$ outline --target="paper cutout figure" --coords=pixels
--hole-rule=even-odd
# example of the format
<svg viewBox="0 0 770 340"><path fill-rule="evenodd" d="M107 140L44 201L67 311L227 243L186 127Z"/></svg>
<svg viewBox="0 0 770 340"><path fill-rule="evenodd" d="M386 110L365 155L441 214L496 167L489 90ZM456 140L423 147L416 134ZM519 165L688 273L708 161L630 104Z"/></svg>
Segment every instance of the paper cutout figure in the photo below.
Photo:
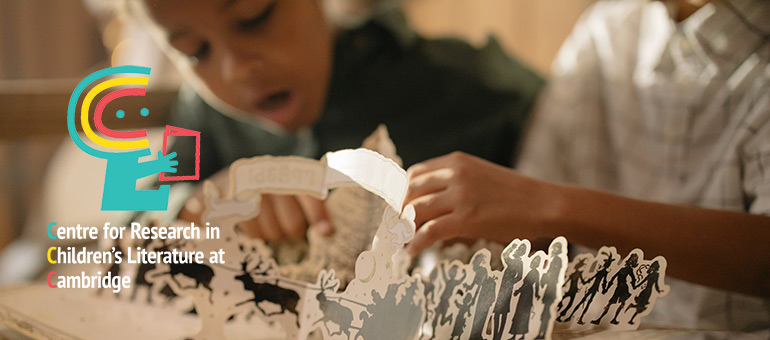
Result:
<svg viewBox="0 0 770 340"><path fill-rule="evenodd" d="M383 199L376 194L357 186L346 186L337 188L331 192L325 202L326 209L332 223L335 227L335 233L329 237L322 237L314 233L308 233L309 244L308 255L304 261L296 265L288 265L280 268L282 275L298 280L309 282L315 281L318 274L321 270L334 270L337 278L343 287L356 276L355 271L357 258L362 252L370 249L387 204ZM400 165L401 160L395 153L395 146L388 136L387 128L381 126L363 142L362 147L376 152ZM398 224L388 229L393 233L402 236L393 242L397 243L413 236L405 224ZM399 215L394 209L393 215Z"/></svg>
<svg viewBox="0 0 770 340"><path fill-rule="evenodd" d="M471 332L471 338L482 338L485 333L489 311L495 301L496 293L496 283L497 277L490 273L489 262L490 255L489 251L480 251L472 259L473 270L475 274L471 284L463 286L468 292L476 286L474 298L476 305Z"/></svg>
<svg viewBox="0 0 770 340"><path fill-rule="evenodd" d="M181 297L167 284L156 285L149 277L151 273L157 273L156 264L145 261L138 263L130 263L127 259L129 248L135 253L139 250L144 250L148 252L165 252L179 246L183 242L160 239L136 239L126 238L114 240L103 238L99 238L99 248L103 251L115 248L116 253L120 252L122 260L120 264L113 262L102 266L102 271L112 271L113 275L119 272L123 276L131 277L131 284L129 288L122 290L120 294L109 294L118 300L131 303L144 304L163 309L173 313L188 313L193 307L191 299ZM158 227L157 223L149 220L146 227ZM97 290L95 296L102 296ZM189 221L184 224L189 225Z"/></svg>
<svg viewBox="0 0 770 340"><path fill-rule="evenodd" d="M435 266L430 272L427 278L422 279L425 295L425 305L427 313L425 317L429 320L433 320L432 315L435 314L436 302L435 303L436 296L436 292L437 288L436 284L439 273L439 266Z"/></svg>
<svg viewBox="0 0 770 340"><path fill-rule="evenodd" d="M419 292L420 284L415 280L400 284L389 284L383 298L377 290L372 290L372 303L366 306L365 312L361 312L362 326L355 338L367 340L378 339L415 339L422 323L422 299ZM402 290L404 295L399 296Z"/></svg>
<svg viewBox="0 0 770 340"><path fill-rule="evenodd" d="M519 296L516 306L516 310L513 317L511 328L509 332L516 340L516 336L521 335L521 339L524 339L526 334L529 332L530 316L534 307L534 299L540 299L539 291L540 283L540 276L539 267L542 256L539 254L535 254L531 261L528 273L524 278L521 285L512 295Z"/></svg>
<svg viewBox="0 0 770 340"><path fill-rule="evenodd" d="M454 340L455 339L459 340L463 334L463 330L466 329L466 322L471 316L471 310L473 303L473 297L470 293L466 293L461 305L458 301L455 301L455 305L458 309L458 313L451 335L450 339Z"/></svg>
<svg viewBox="0 0 770 340"><path fill-rule="evenodd" d="M449 315L450 299L454 296L456 287L457 287L467 278L467 273L458 264L453 264L447 272L446 268L446 264L444 262L438 266L444 284L442 293L440 296L438 304L433 312L434 316L431 329L433 333L429 339L434 339L436 335L437 326L441 325L442 326L451 320L451 315Z"/></svg>
<svg viewBox="0 0 770 340"><path fill-rule="evenodd" d="M654 261L650 266L645 277L639 285L642 287L642 291L636 297L634 303L630 304L627 309L635 308L634 314L630 319L629 324L634 324L634 320L636 316L645 312L650 304L653 292L653 287L658 294L663 293L659 283L660 275L659 271L660 269L660 261ZM633 288L638 288L635 284Z"/></svg>
<svg viewBox="0 0 770 340"><path fill-rule="evenodd" d="M197 289L200 287L204 288L209 291L209 301L213 303L212 299L213 295L213 290L210 285L212 279L214 275L214 271L207 265L196 263L190 263L180 264L170 263L168 266L168 271L159 273L156 275L161 275L168 274L173 282L182 289ZM176 278L180 274L193 280L195 284L188 287L182 286Z"/></svg>
<svg viewBox="0 0 770 340"><path fill-rule="evenodd" d="M135 302L140 290L146 290L146 303L150 305L155 305L153 297L159 296L164 306L168 306L174 299L178 297L168 285L162 285L162 289L157 289L147 278L147 274L156 268L156 264L144 262L136 265L136 273L134 277L134 284L132 284L130 301ZM150 251L169 251L169 245L163 240L156 240L148 239L141 243L141 248ZM122 265L123 268L130 267L124 262ZM188 306L182 309L189 309Z"/></svg>
<svg viewBox="0 0 770 340"><path fill-rule="evenodd" d="M543 275L540 282L541 288L544 288L542 303L543 303L543 311L541 317L540 329L536 339L541 339L550 338L553 324L553 316L556 310L555 300L562 298L562 287L566 268L563 264L566 260L566 255L562 256L566 246L566 241L562 242L555 241L550 245L549 252L549 262L547 270Z"/></svg>
<svg viewBox="0 0 770 340"><path fill-rule="evenodd" d="M562 236L553 241L547 254L541 251L529 256L530 244L528 240L515 240L502 251L501 258L504 268L502 272L489 270L490 251L484 249L478 250L467 265L453 262L449 270L445 269L448 264L445 260L437 265L442 276L434 279L428 286L440 287L443 283L444 289L437 303L434 315L426 324L423 339L437 338L442 339L454 337L458 329L464 329L461 339L510 339L512 334L515 339L534 339L542 333L544 338L549 338L555 319L555 301L560 298L566 267L561 264L566 262L566 241ZM461 316L464 311L460 308L467 308L464 302L471 294L471 316ZM548 289L552 289L554 296L550 301L544 297ZM467 323L466 327L458 322ZM510 312L515 303L514 312Z"/></svg>
<svg viewBox="0 0 770 340"><path fill-rule="evenodd" d="M588 254L578 256L570 263L568 271L570 287L563 298L558 328L560 332L577 331L584 331L594 328L598 329L631 330L638 328L638 317L648 315L656 299L667 294L668 290L664 283L666 260L660 256L645 261L642 250L636 249L619 261L620 257L614 247L601 247L596 256ZM589 270L585 270L586 263L594 263ZM605 317L612 312L612 318ZM578 319L573 317L580 312ZM572 301L578 301L573 307Z"/></svg>
<svg viewBox="0 0 770 340"><path fill-rule="evenodd" d="M600 252L606 257L602 266L591 278L586 281L582 281L583 284L593 283L588 289L586 293L570 315L564 322L569 322L576 311L583 305L583 309L577 323L581 325L585 323L583 319L597 293L599 292L601 287L606 287L606 281L610 266L615 259L613 256L614 250L611 252Z"/></svg>
<svg viewBox="0 0 770 340"><path fill-rule="evenodd" d="M512 295L514 289L514 285L522 279L523 275L523 262L522 257L529 254L529 241L524 241L515 240L503 250L501 257L503 261L504 270L493 313L493 340L501 340L503 335L507 319L508 320L511 307Z"/></svg>
<svg viewBox="0 0 770 340"><path fill-rule="evenodd" d="M241 274L233 277L242 283L244 289L251 292L254 298L237 303L235 307L248 303L253 303L255 307L266 316L271 316L276 314L291 313L295 315L297 319L297 325L299 328L299 314L296 308L299 301L299 296L295 291L277 286L277 278L275 284L265 283L257 283L252 276L254 274L265 277L272 275L271 270L274 268L273 263L269 263L267 268L260 270L261 261L258 262L255 267L250 270L247 268L249 263L249 253L241 263ZM267 301L280 306L280 311L269 313L260 307L260 302Z"/></svg>
<svg viewBox="0 0 770 340"><path fill-rule="evenodd" d="M638 266L638 256L633 253L625 261L625 266L622 268L607 282L607 286L603 287L603 293L607 293L608 289L615 283L615 289L612 297L602 313L597 319L590 322L594 324L599 324L603 318L614 304L619 303L614 317L611 322L613 324L617 324L619 323L617 319L626 302L631 296L629 284L629 278L632 285L635 281L635 277L632 269Z"/></svg>
<svg viewBox="0 0 770 340"><path fill-rule="evenodd" d="M575 297L577 294L581 283L586 283L583 274L582 268L585 264L587 258L581 258L575 265L574 271L568 276L565 282L565 286L569 285L569 288L567 289L558 305L557 310L562 310L558 318L557 316L557 321L562 322L565 316L572 306L575 301ZM569 299L569 302L563 307L564 302Z"/></svg>
<svg viewBox="0 0 770 340"><path fill-rule="evenodd" d="M316 320L313 325L320 323L325 327L327 333L332 336L345 334L347 338L350 338L353 318L353 313L351 309L342 304L343 298L339 297L331 297L327 296L327 292L335 292L339 286L339 280L334 280L330 285L330 280L334 279L334 273L330 272L328 276L322 275L320 284L321 290L316 296L320 309L323 315L320 319ZM339 329L336 333L329 330L328 323L333 323L337 325Z"/></svg>

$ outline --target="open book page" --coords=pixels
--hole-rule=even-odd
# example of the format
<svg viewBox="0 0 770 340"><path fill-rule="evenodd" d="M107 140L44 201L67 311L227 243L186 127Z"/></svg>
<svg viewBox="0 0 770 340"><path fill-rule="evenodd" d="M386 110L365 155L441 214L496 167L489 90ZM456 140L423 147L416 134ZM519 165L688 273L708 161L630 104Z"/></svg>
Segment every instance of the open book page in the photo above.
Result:
<svg viewBox="0 0 770 340"><path fill-rule="evenodd" d="M86 289L51 289L44 285L8 287L0 290L0 322L13 330L21 338L60 340L87 339L133 340L138 339L182 339L201 328L200 322L195 315L189 314L170 313L167 309L155 307L140 303L132 303L111 299L100 299L93 296L94 291ZM254 318L248 322L230 322L225 328L226 339L258 339L265 340L284 339L280 330ZM6 334L0 331L0 339Z"/></svg>

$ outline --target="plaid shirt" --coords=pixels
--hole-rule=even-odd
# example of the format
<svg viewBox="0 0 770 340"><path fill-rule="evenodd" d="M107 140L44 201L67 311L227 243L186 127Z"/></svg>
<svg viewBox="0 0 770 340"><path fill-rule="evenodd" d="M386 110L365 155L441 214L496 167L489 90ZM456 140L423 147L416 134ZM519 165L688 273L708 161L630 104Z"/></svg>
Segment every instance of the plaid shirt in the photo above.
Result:
<svg viewBox="0 0 770 340"><path fill-rule="evenodd" d="M770 215L770 38L770 0L735 0L710 3L680 23L674 22L664 2L626 1L600 1L585 13L561 49L553 65L553 79L541 102L518 166L521 172L537 178L576 184L645 200ZM718 291L670 279L671 295L660 300L649 320L682 327L744 330L770 328L770 305L767 301Z"/></svg>

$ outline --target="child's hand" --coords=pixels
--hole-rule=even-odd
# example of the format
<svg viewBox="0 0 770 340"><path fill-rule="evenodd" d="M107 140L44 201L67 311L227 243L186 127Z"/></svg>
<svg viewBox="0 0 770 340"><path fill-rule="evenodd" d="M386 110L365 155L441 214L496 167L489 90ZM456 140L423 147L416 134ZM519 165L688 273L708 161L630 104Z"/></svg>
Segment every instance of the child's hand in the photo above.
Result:
<svg viewBox="0 0 770 340"><path fill-rule="evenodd" d="M307 228L312 228L322 235L327 236L334 233L322 201L306 195L289 196L285 195L262 195L259 215L253 219L238 224L239 229L250 237L268 240L277 240L286 238L295 239L301 239L305 237Z"/></svg>
<svg viewBox="0 0 770 340"><path fill-rule="evenodd" d="M309 196L301 195L295 196L262 194L259 215L253 219L238 224L239 229L250 237L268 240L277 240L286 238L295 239L301 239L305 237L308 225L321 235L328 236L334 232L324 207L323 202ZM179 218L185 220L199 223L205 200L201 183L180 212ZM227 192L229 184L229 168L226 168L207 179L212 182L221 193Z"/></svg>
<svg viewBox="0 0 770 340"><path fill-rule="evenodd" d="M515 171L460 152L457 152L414 165L408 170L409 186L405 202L414 206L416 214L415 222L418 229L407 250L413 257L437 241L458 238L484 239L506 243L517 237L533 240L557 235L544 228L554 212L554 205L558 203L556 186L519 175Z"/></svg>
<svg viewBox="0 0 770 340"><path fill-rule="evenodd" d="M162 152L158 150L156 163L157 165L157 172L176 173L178 169L174 168L178 165L178 161L172 159L176 157L178 153L173 152L165 156L163 156Z"/></svg>

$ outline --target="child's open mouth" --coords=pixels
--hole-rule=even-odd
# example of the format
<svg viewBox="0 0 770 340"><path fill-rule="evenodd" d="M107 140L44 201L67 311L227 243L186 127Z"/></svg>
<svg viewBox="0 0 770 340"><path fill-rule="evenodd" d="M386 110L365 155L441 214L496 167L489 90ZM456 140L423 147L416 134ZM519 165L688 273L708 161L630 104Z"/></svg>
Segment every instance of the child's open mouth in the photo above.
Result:
<svg viewBox="0 0 770 340"><path fill-rule="evenodd" d="M257 104L257 112L261 115L283 126L289 125L294 118L296 114L294 106L295 97L290 90L283 90L282 91L276 92L268 96Z"/></svg>
<svg viewBox="0 0 770 340"><path fill-rule="evenodd" d="M268 112L277 110L278 109L287 102L290 96L290 91L280 91L269 96L260 102L258 108L260 111L264 111Z"/></svg>

